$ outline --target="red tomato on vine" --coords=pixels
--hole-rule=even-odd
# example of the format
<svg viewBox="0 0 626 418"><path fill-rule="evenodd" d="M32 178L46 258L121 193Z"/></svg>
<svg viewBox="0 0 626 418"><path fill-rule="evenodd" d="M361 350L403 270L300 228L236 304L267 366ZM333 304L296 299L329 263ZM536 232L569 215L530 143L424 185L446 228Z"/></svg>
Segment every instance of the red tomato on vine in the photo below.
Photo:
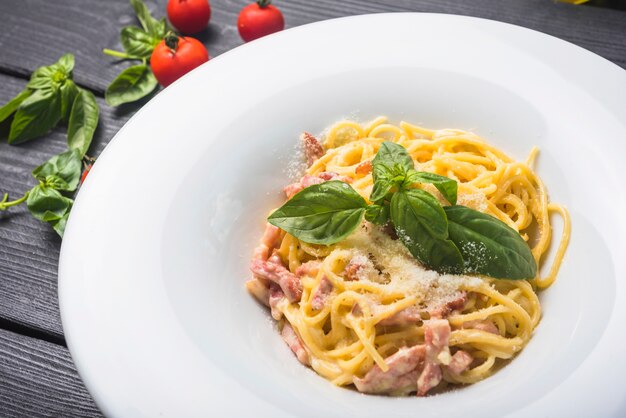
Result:
<svg viewBox="0 0 626 418"><path fill-rule="evenodd" d="M161 85L166 87L173 82L188 72L209 60L209 55L204 45L194 38L188 37L180 37L170 32L165 37L155 48L150 59L150 65L155 76Z"/></svg>
<svg viewBox="0 0 626 418"><path fill-rule="evenodd" d="M167 7L167 14L170 21L175 28L180 32L190 34L199 32L206 28L211 16L211 9L208 0L169 0Z"/></svg>
<svg viewBox="0 0 626 418"><path fill-rule="evenodd" d="M241 36L244 41L248 42L261 37L284 29L284 19L280 10L271 4L271 0L257 0L257 1L243 8L240 13L238 19L238 29Z"/></svg>

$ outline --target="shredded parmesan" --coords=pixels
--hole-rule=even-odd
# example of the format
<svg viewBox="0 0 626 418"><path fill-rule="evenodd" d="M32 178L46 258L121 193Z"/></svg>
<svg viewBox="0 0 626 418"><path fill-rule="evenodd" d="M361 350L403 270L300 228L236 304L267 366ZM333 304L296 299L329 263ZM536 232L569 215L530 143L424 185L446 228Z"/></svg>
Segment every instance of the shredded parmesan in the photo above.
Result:
<svg viewBox="0 0 626 418"><path fill-rule="evenodd" d="M358 271L358 280L366 280L386 286L388 290L399 292L408 296L414 296L423 307L434 308L461 297L463 289L480 286L482 279L478 277L463 275L440 274L435 271L427 269L420 265L401 242L393 239L380 228L368 222L364 222L356 231L340 244L341 251L348 251L352 258L352 262L362 266Z"/></svg>

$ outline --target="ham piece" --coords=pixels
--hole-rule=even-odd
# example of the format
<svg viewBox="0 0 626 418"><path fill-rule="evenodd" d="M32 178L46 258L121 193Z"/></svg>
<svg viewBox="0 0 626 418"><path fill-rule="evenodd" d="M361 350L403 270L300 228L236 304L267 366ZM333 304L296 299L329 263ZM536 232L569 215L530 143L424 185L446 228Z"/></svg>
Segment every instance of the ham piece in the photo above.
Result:
<svg viewBox="0 0 626 418"><path fill-rule="evenodd" d="M281 331L281 335L283 339L301 363L308 366L310 363L309 355L304 346L302 342L289 323L285 322Z"/></svg>
<svg viewBox="0 0 626 418"><path fill-rule="evenodd" d="M260 259L253 259L251 263L251 269L256 278L262 281L264 280L276 283L282 290L287 298L291 302L296 302L301 299L302 291L302 285L300 279L292 273L283 265L279 255L275 254L265 261Z"/></svg>
<svg viewBox="0 0 626 418"><path fill-rule="evenodd" d="M311 166L317 159L324 155L324 150L319 141L311 133L305 132L300 135L300 140L304 149L304 153L307 161L307 166Z"/></svg>

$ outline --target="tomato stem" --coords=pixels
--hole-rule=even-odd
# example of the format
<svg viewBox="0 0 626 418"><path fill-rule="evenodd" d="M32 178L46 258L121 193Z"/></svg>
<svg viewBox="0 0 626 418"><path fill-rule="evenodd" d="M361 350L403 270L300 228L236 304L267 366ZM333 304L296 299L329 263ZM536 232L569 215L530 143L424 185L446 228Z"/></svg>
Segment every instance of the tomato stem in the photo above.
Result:
<svg viewBox="0 0 626 418"><path fill-rule="evenodd" d="M173 32L171 31L165 35L164 39L166 46L170 49L173 54L175 54L178 46L179 40L179 36Z"/></svg>
<svg viewBox="0 0 626 418"><path fill-rule="evenodd" d="M264 8L270 5L271 4L271 0L258 0L256 1L257 5L261 8Z"/></svg>
<svg viewBox="0 0 626 418"><path fill-rule="evenodd" d="M8 201L8 197L9 197L8 193L5 193L2 200L0 202L0 210L5 210L10 207L18 205L22 203L27 200L29 194L28 190L22 197L13 201Z"/></svg>

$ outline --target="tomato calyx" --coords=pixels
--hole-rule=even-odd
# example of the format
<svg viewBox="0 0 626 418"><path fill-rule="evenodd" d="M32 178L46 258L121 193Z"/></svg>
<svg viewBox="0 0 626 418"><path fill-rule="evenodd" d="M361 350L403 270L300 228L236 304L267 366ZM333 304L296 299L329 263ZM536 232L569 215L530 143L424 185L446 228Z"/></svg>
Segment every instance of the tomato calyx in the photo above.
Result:
<svg viewBox="0 0 626 418"><path fill-rule="evenodd" d="M173 54L175 54L177 50L180 38L177 34L171 31L170 31L165 35L164 40L165 44L170 50Z"/></svg>
<svg viewBox="0 0 626 418"><path fill-rule="evenodd" d="M271 0L257 0L256 2L258 6L262 9L265 8L271 4Z"/></svg>

